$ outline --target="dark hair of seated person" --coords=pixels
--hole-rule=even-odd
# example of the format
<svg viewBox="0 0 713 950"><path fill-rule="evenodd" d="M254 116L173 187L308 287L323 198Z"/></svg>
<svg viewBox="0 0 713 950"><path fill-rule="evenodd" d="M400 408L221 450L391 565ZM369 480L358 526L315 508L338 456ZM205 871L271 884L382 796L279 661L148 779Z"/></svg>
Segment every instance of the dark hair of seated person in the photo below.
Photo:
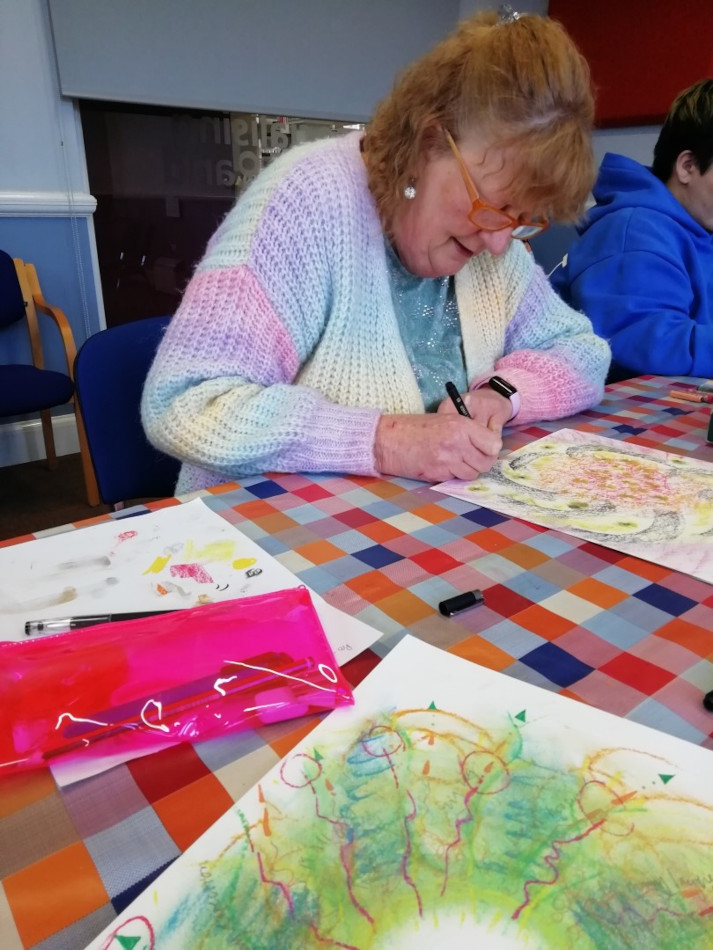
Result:
<svg viewBox="0 0 713 950"><path fill-rule="evenodd" d="M680 93L674 101L666 117L654 149L653 172L662 182L667 183L671 177L678 156L685 151L690 151L695 159L700 175L705 174L713 162L713 78L705 78Z"/></svg>

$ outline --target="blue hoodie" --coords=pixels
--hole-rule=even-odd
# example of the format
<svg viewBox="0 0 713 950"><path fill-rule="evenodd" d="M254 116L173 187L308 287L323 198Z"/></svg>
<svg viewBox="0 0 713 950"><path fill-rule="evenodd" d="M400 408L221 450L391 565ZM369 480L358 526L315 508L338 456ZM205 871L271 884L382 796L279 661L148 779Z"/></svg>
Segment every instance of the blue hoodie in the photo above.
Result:
<svg viewBox="0 0 713 950"><path fill-rule="evenodd" d="M550 275L553 284L565 301L591 318L596 333L610 341L613 357L610 379L642 374L676 375L713 377L713 235L700 226L650 169L626 157L608 152L603 160L593 194L597 202L578 229L581 237L569 249L567 263Z"/></svg>

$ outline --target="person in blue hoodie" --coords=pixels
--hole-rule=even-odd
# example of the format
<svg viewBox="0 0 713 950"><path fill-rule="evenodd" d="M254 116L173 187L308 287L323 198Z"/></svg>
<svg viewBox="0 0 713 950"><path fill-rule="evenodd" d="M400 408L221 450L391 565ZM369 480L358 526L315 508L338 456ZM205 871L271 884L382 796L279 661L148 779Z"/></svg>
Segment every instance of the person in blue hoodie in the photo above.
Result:
<svg viewBox="0 0 713 950"><path fill-rule="evenodd" d="M650 169L625 156L606 153L593 192L596 202L579 227L580 238L571 246L565 263L553 272L550 279L564 300L590 317L596 333L610 341L613 358L608 381L646 374L713 377L713 79L705 78L679 94L670 109L655 146L653 165Z"/></svg>

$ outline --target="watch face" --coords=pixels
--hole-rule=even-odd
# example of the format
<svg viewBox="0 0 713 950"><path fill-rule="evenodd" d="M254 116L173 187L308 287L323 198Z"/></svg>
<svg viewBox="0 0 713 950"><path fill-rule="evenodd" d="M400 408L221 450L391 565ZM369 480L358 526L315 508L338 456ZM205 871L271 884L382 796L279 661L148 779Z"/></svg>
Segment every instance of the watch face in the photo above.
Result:
<svg viewBox="0 0 713 950"><path fill-rule="evenodd" d="M492 376L488 382L489 386L494 390L509 399L513 395L517 392L516 388L499 376Z"/></svg>

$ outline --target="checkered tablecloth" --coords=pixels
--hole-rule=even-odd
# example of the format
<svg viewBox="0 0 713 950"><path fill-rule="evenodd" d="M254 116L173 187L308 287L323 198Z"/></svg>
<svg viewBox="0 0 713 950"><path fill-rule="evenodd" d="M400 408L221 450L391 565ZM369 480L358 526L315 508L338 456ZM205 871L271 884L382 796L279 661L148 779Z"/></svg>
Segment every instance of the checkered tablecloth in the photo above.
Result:
<svg viewBox="0 0 713 950"><path fill-rule="evenodd" d="M381 630L384 637L343 669L355 684L406 631L458 655L713 749L713 715L702 708L702 695L713 688L713 587L681 574L566 535L536 527L438 493L419 482L394 479L283 475L251 479L204 494L208 503L332 603ZM0 948L78 949L92 938L316 723L311 720L284 723L207 742L168 749L59 791L48 772L27 773L0 779ZM711 408L667 399L672 380L651 377L612 386L601 405L571 420L512 429L505 444L515 449L564 425L713 462L713 448L704 442ZM435 606L446 597L475 587L485 591L486 604L448 620L440 616Z"/></svg>

